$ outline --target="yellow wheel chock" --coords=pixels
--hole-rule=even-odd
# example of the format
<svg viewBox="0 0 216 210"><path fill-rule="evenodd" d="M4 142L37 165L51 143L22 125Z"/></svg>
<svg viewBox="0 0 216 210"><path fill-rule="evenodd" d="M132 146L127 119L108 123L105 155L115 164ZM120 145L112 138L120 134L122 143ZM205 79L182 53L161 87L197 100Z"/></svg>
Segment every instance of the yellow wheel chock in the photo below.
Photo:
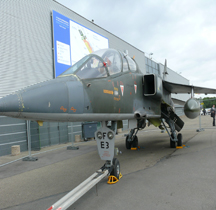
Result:
<svg viewBox="0 0 216 210"><path fill-rule="evenodd" d="M115 184L116 183L122 178L122 174L120 172L119 177L119 178L118 180L115 176L111 175L108 177L108 182L106 183L111 184Z"/></svg>

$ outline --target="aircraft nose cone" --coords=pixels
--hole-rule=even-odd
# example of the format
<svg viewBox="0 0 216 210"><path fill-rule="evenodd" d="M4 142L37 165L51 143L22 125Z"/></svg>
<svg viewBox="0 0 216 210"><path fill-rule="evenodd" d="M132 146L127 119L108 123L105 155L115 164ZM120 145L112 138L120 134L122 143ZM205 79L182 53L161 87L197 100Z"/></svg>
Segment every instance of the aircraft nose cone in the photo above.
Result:
<svg viewBox="0 0 216 210"><path fill-rule="evenodd" d="M83 113L83 104L84 102L83 87L82 83L73 79L73 77L71 81L67 78L59 78L61 79L51 80L28 87L0 99L0 115L24 119L41 120L48 120L52 121L53 120L57 121L61 120L64 121L68 120L67 115L70 114L76 114Z"/></svg>
<svg viewBox="0 0 216 210"><path fill-rule="evenodd" d="M60 82L57 80L51 80L42 85L38 84L31 87L22 92L23 108L23 112L40 113L56 113L61 112L65 113L68 108L68 91L67 86L65 82L60 80Z"/></svg>

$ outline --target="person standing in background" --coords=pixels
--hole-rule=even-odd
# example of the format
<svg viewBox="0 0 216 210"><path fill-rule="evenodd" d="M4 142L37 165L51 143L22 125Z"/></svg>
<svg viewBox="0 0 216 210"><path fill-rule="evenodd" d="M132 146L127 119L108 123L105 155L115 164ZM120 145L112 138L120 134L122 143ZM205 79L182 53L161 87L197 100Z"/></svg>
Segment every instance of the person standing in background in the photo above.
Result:
<svg viewBox="0 0 216 210"><path fill-rule="evenodd" d="M207 109L203 108L203 113L204 117L206 114L206 110Z"/></svg>
<svg viewBox="0 0 216 210"><path fill-rule="evenodd" d="M213 126L215 126L215 113L216 115L215 105L213 105L211 109L211 117L213 117Z"/></svg>

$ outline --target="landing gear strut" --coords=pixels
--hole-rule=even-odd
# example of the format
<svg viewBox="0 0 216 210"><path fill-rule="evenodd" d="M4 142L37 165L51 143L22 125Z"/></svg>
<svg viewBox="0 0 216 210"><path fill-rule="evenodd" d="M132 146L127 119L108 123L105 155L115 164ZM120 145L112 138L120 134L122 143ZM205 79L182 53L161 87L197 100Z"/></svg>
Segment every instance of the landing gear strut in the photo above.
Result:
<svg viewBox="0 0 216 210"><path fill-rule="evenodd" d="M131 147L137 147L138 145L138 137L136 136L138 132L138 129L136 128L132 129L131 129L129 133L126 137L126 142L125 140L126 148L127 149L131 149Z"/></svg>
<svg viewBox="0 0 216 210"><path fill-rule="evenodd" d="M102 122L102 127L95 132L95 138L97 142L97 146L99 155L101 159L106 161L103 167L104 170L104 168L109 170L110 175L112 175L119 179L120 171L120 164L117 158L114 158L115 135L117 126L117 124L116 122L112 122L110 128L107 127L107 122Z"/></svg>
<svg viewBox="0 0 216 210"><path fill-rule="evenodd" d="M170 137L170 148L176 148L176 144L177 142L177 146L181 146L183 145L182 140L182 135L180 132L177 136L176 132L175 125L174 121L169 118L165 118L165 120L169 126L170 128L170 133L168 130L164 122L164 120L162 120L162 122L167 132Z"/></svg>
<svg viewBox="0 0 216 210"><path fill-rule="evenodd" d="M136 121L136 125L137 127L130 130L129 134L126 137L126 142L125 140L126 148L127 149L131 149L131 147L136 148L138 147L138 139L137 134L140 129L144 129L146 126L146 121L145 119L141 119Z"/></svg>

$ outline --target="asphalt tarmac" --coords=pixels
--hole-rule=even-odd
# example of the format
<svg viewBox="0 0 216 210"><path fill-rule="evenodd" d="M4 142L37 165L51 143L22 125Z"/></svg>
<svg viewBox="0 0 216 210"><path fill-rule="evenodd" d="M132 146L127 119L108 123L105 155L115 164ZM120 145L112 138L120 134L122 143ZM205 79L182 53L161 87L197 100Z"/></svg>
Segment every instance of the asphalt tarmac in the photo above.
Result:
<svg viewBox="0 0 216 210"><path fill-rule="evenodd" d="M123 154L117 156L121 165L121 172L123 176L118 183L111 185L107 184L107 178L104 179L70 207L69 209L80 209L108 210L112 209L155 210L178 210L182 209L199 210L203 209L208 210L216 210L216 127L212 127L212 119L208 116L201 116L202 126L206 130L201 132L195 132L199 127L199 119L191 120L184 117L185 125L182 131L184 148L182 149L171 149L169 146L169 138L167 133L162 133L153 126L151 126L139 132L138 135L140 150L134 151L125 149L125 138L123 133L116 136L116 145ZM100 168L104 163L99 157L97 152L96 141L92 141L79 143L79 150L74 151L66 150L66 145L54 146L55 150L37 155L38 161L33 162L19 161L0 167L0 209L15 210L25 210L34 209L45 210ZM0 157L0 164L11 160L15 157L8 156ZM42 150L46 150L53 149L49 147Z"/></svg>

